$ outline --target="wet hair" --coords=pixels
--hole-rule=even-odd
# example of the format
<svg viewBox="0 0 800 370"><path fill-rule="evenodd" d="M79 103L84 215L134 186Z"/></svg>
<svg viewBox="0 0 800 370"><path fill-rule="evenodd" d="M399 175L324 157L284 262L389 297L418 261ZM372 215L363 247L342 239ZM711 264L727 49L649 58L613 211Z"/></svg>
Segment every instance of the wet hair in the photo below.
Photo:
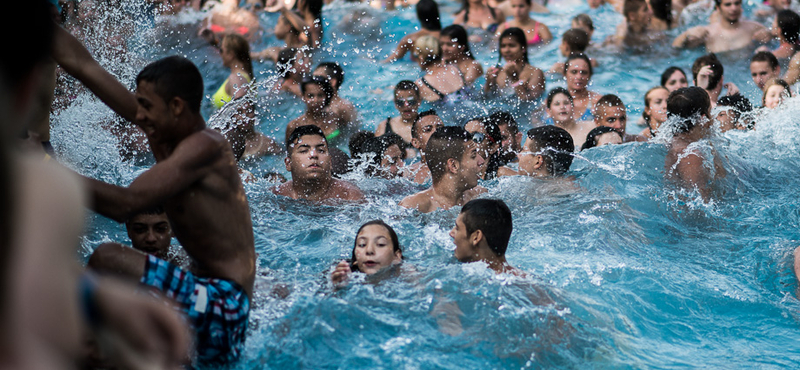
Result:
<svg viewBox="0 0 800 370"><path fill-rule="evenodd" d="M649 107L651 99L651 98L647 97L653 92L660 89L663 89L669 91L663 86L656 86L648 90L644 96L644 106L645 108ZM647 114L645 109L643 109L642 114L642 116L649 127L650 118L651 119L650 115Z"/></svg>
<svg viewBox="0 0 800 370"><path fill-rule="evenodd" d="M437 38L431 35L420 36L413 44L414 55L425 65L431 64L441 59L441 47Z"/></svg>
<svg viewBox="0 0 800 370"><path fill-rule="evenodd" d="M438 31L442 30L440 15L437 3L433 0L420 0L415 7L417 16L422 28L431 31Z"/></svg>
<svg viewBox="0 0 800 370"><path fill-rule="evenodd" d="M604 108L611 107L621 107L625 108L623 101L617 96L613 94L606 94L599 99L595 105L595 111L599 117L599 112L601 108L606 109ZM605 109L604 112L605 114Z"/></svg>
<svg viewBox="0 0 800 370"><path fill-rule="evenodd" d="M375 137L374 133L366 130L358 131L351 136L348 144L348 148L350 152L352 158L356 158L360 154L362 153L362 147L365 142L370 139Z"/></svg>
<svg viewBox="0 0 800 370"><path fill-rule="evenodd" d="M800 15L789 9L779 10L776 16L777 25L781 30L781 36L795 48L800 47L797 42L800 42Z"/></svg>
<svg viewBox="0 0 800 370"><path fill-rule="evenodd" d="M694 85L697 85L697 79L700 69L705 66L710 66L713 72L711 76L709 76L709 83L708 90L712 90L718 87L722 79L724 73L724 69L722 64L714 53L709 53L696 59L693 64L692 69Z"/></svg>
<svg viewBox="0 0 800 370"><path fill-rule="evenodd" d="M589 15L582 13L581 13L572 18L572 21L574 21L578 23L586 25L591 31L595 30L593 23L593 21Z"/></svg>
<svg viewBox="0 0 800 370"><path fill-rule="evenodd" d="M454 24L449 26L448 26L441 30L440 36L447 36L455 40L457 44L461 46L461 52L469 58L474 60L475 58L472 53L468 40L468 35L466 31L463 26Z"/></svg>
<svg viewBox="0 0 800 370"><path fill-rule="evenodd" d="M254 78L252 62L250 55L250 49L249 44L245 38L238 34L226 34L223 38L221 44L225 46L231 50L236 58L238 60L243 63L243 67L251 79Z"/></svg>
<svg viewBox="0 0 800 370"><path fill-rule="evenodd" d="M600 136L607 133L614 133L620 136L622 140L622 135L620 132L613 128L605 126L598 126L591 130L587 135L586 140L582 146L581 151L591 148L596 147L598 143L597 141Z"/></svg>
<svg viewBox="0 0 800 370"><path fill-rule="evenodd" d="M571 61L579 59L585 61L588 67L590 78L593 74L593 69L591 61L588 56L582 53L572 53L568 56L564 66L564 76L566 76Z"/></svg>
<svg viewBox="0 0 800 370"><path fill-rule="evenodd" d="M426 111L420 112L417 116L417 117L412 124L411 130L412 138L420 139L419 138L419 136L417 132L418 130L418 123L421 119L422 118L428 116L438 116L437 112L433 109L431 109Z"/></svg>
<svg viewBox="0 0 800 370"><path fill-rule="evenodd" d="M498 199L474 199L463 205L460 212L468 235L480 230L485 238L490 249L498 256L504 256L513 230L513 224L511 211L503 201Z"/></svg>
<svg viewBox="0 0 800 370"><path fill-rule="evenodd" d="M760 51L755 53L751 59L750 63L757 62L767 62L769 66L773 71L778 69L780 65L778 60L772 52L766 51Z"/></svg>
<svg viewBox="0 0 800 370"><path fill-rule="evenodd" d="M670 66L662 73L661 78L661 86L666 86L666 84L671 76L677 71L681 72L686 79L686 75L685 73L681 68L674 66Z"/></svg>
<svg viewBox="0 0 800 370"><path fill-rule="evenodd" d="M629 19L629 14L634 13L638 11L643 7L648 6L646 0L625 0L624 2L623 9L622 13L626 19Z"/></svg>
<svg viewBox="0 0 800 370"><path fill-rule="evenodd" d="M791 88L789 84L785 80L781 79L773 78L775 79L771 79L765 83L763 96L762 97L762 106L765 106L765 102L767 94L768 89L773 86L777 85L782 86L787 98L791 96Z"/></svg>
<svg viewBox="0 0 800 370"><path fill-rule="evenodd" d="M510 113L506 111L496 111L489 116L490 120L494 121L497 126L507 125L512 135L516 135L519 131L518 124Z"/></svg>
<svg viewBox="0 0 800 370"><path fill-rule="evenodd" d="M588 46L590 41L588 33L585 30L573 28L564 32L562 39L564 43L568 46L571 53L583 53Z"/></svg>
<svg viewBox="0 0 800 370"><path fill-rule="evenodd" d="M293 149L293 145L303 136L312 135L320 136L327 145L327 140L324 133L320 127L313 125L303 125L305 126L300 126L293 130L289 136L286 142L286 149L288 154L291 155Z"/></svg>
<svg viewBox="0 0 800 370"><path fill-rule="evenodd" d="M343 69L338 63L334 62L323 62L318 65L316 69L323 68L328 79L336 79L338 83L334 90L338 91L343 84L345 79L345 74Z"/></svg>
<svg viewBox="0 0 800 370"><path fill-rule="evenodd" d="M684 133L689 131L695 127L696 120L702 117L709 117L711 104L708 93L702 88L694 86L677 89L670 94L667 103L668 118L677 118L675 125L676 133Z"/></svg>
<svg viewBox="0 0 800 370"><path fill-rule="evenodd" d="M531 128L527 133L528 140L531 140L537 150L538 154L542 155L547 172L552 176L558 176L562 175L568 171L573 160L574 142L571 135L564 129L553 125Z"/></svg>
<svg viewBox="0 0 800 370"><path fill-rule="evenodd" d="M276 62L276 66L281 77L287 77L292 72L293 62L297 54L300 50L292 47L288 47L283 49L279 52L278 57Z"/></svg>
<svg viewBox="0 0 800 370"><path fill-rule="evenodd" d="M156 61L149 64L137 75L136 82L137 86L144 82L153 83L156 94L167 103L176 97L185 101L190 111L197 114L200 114L200 107L203 96L203 81L199 69L189 60L180 56L171 56Z"/></svg>
<svg viewBox="0 0 800 370"><path fill-rule="evenodd" d="M529 64L527 44L525 33L523 30L517 27L511 27L503 31L498 39L502 43L503 38L512 38L516 42L521 45L523 56L523 60L525 64ZM500 54L500 49L498 46L498 64L502 59L502 54Z"/></svg>
<svg viewBox="0 0 800 370"><path fill-rule="evenodd" d="M129 224L132 219L137 216L144 215L163 215L167 214L163 206L158 206L150 208L144 210L137 213L132 216L127 220L125 222L126 225Z"/></svg>
<svg viewBox="0 0 800 370"><path fill-rule="evenodd" d="M551 90L548 94L546 98L546 108L550 108L554 99L556 95L561 94L562 94L566 95L571 103L575 103L573 98L567 89L563 87L556 87Z"/></svg>
<svg viewBox="0 0 800 370"><path fill-rule="evenodd" d="M447 170L447 161L452 158L460 162L465 152L467 142L471 140L471 136L467 131L460 127L454 126L444 126L436 130L430 138L427 144L425 155L425 161L430 170L433 184L437 184L444 176Z"/></svg>
<svg viewBox="0 0 800 370"><path fill-rule="evenodd" d="M357 155L361 157L365 154L367 154L366 162L370 165L366 169L366 174L373 177L381 166L381 161L386 151L395 144L401 151L402 159L405 159L405 144L401 137L394 133L390 132L377 137L373 136L361 142L361 146L354 151L350 151L355 161L356 165L360 165L362 162L361 158L355 158Z"/></svg>
<svg viewBox="0 0 800 370"><path fill-rule="evenodd" d="M419 98L420 97L420 93L419 88L413 81L407 80L400 80L402 81L398 82L394 89L395 96L398 91L413 91L415 96Z"/></svg>
<svg viewBox="0 0 800 370"><path fill-rule="evenodd" d="M719 107L729 107L733 108L734 121L738 121L742 114L752 112L754 108L749 100L740 93L735 93L737 94L723 96L718 100L717 105ZM752 123L749 123L748 126L752 126Z"/></svg>
<svg viewBox="0 0 800 370"><path fill-rule="evenodd" d="M356 260L355 251L358 240L358 236L363 229L367 226L374 225L379 225L385 228L388 232L393 248L393 252L401 252L401 259L403 258L402 253L402 249L397 235L393 228L381 220L373 220L364 224L358 229L354 243L350 265L351 271L354 272L359 271L356 264Z"/></svg>
<svg viewBox="0 0 800 370"><path fill-rule="evenodd" d="M502 139L502 135L500 131L499 126L496 121L489 116L484 116L475 118L470 121L477 121L483 128L487 136L491 138L494 142L499 144Z"/></svg>
<svg viewBox="0 0 800 370"><path fill-rule="evenodd" d="M313 84L318 85L322 89L325 94L326 99L323 106L328 107L334 94L334 90L327 78L319 76L311 76L311 77L303 79L300 84L302 94L305 94L308 85Z"/></svg>
<svg viewBox="0 0 800 370"><path fill-rule="evenodd" d="M650 5L653 12L654 17L663 21L667 24L668 28L671 28L673 23L672 4L672 0L650 0Z"/></svg>

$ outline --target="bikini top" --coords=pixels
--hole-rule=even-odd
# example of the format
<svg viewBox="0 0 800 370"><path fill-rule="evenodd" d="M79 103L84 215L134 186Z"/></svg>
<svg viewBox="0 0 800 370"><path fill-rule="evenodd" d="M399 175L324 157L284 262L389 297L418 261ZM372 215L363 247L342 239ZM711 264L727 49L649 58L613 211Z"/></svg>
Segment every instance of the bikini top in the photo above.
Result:
<svg viewBox="0 0 800 370"><path fill-rule="evenodd" d="M484 29L487 31L491 33L495 33L499 27L499 23L491 23ZM469 6L467 5L465 9L465 14L464 21L465 25L468 24L469 18ZM494 8L487 6L493 19L497 20L497 16Z"/></svg>
<svg viewBox="0 0 800 370"><path fill-rule="evenodd" d="M439 97L439 101L443 103L454 103L461 99L460 98L469 96L470 91L470 87L467 82L463 74L459 71L459 75L462 81L462 87L456 91L449 94L445 94L440 91L434 87L427 81L425 77L422 77L421 82Z"/></svg>
<svg viewBox="0 0 800 370"><path fill-rule="evenodd" d="M220 87L212 96L212 102L217 109L221 108L227 103L234 99L233 97L226 92L225 88L228 82L229 82L229 78L224 81ZM251 81L250 75L244 74L244 76L248 83Z"/></svg>
<svg viewBox="0 0 800 370"><path fill-rule="evenodd" d="M534 35L531 39L527 40L527 45L530 46L538 44L542 42L543 41L541 37L539 32L539 28L540 22L534 21L535 22L534 29L533 31ZM504 27L507 29L511 27L508 22L504 22ZM527 37L527 31L526 33L526 39Z"/></svg>

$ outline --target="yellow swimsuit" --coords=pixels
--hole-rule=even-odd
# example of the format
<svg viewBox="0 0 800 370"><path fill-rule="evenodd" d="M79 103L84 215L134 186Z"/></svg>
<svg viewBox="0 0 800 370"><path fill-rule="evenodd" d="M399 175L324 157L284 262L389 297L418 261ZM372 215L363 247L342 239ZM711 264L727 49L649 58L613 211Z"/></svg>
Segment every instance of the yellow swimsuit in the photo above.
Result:
<svg viewBox="0 0 800 370"><path fill-rule="evenodd" d="M229 81L228 77L223 83L217 91L213 94L212 98L212 102L217 109L222 108L226 103L231 101L234 98L226 92L225 87ZM243 74L248 83L252 80L247 74Z"/></svg>

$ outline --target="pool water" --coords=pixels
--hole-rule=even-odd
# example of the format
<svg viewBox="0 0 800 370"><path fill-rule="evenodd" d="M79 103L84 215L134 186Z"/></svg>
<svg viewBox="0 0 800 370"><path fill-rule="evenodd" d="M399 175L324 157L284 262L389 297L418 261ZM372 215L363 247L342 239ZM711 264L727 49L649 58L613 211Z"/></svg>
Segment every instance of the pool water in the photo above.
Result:
<svg viewBox="0 0 800 370"><path fill-rule="evenodd" d="M460 264L451 257L454 247L448 235L458 210L422 215L396 206L397 201L421 188L403 181L350 178L368 194L366 205L320 206L274 196L265 180L246 186L252 212L258 259L258 275L245 354L237 369L340 368L460 369L465 368L796 368L800 358L800 316L790 252L800 244L798 200L800 155L798 144L800 104L795 98L777 110L757 116L757 131L720 133L701 145L715 148L729 175L716 181L713 201L704 205L693 192L680 191L664 180L664 141L601 147L577 154L571 170L576 188L567 190L545 180L516 177L488 181L489 195L507 201L515 220L507 257L510 263L531 275L526 279L494 275L480 263ZM348 76L340 94L358 105L365 130L394 113L390 93L397 80L419 78L418 67L407 60L392 64L378 64L417 22L412 8L384 14L361 5L337 3L325 8L325 45L314 61L340 60ZM83 91L71 107L54 117L53 138L55 148L73 168L101 180L126 185L148 167L148 160L121 162L112 137L95 124L113 118L107 108ZM195 13L168 20L138 11L131 22L136 31L123 60L113 55L101 58L127 85L148 60L174 53L187 55L201 68L209 96L227 76L217 53L194 36ZM658 84L661 71L673 64L688 70L701 50L675 52L665 45L644 53L595 51L591 55L599 60L591 88L601 93L616 93L627 103L631 117L641 115L643 92ZM406 257L399 276L355 277L347 289L333 291L325 274L338 260L349 257L355 232L362 223L378 217L396 229ZM262 131L281 138L286 124L305 109L298 100L265 92L273 73L271 64L257 64ZM592 10L581 4L556 4L554 14L534 16L558 36L569 27L569 18L581 11L592 15L597 29L593 41L599 45L622 17L608 9ZM126 241L124 226L92 214L79 253L85 259L101 241ZM727 80L734 81L757 106L761 99L748 77L747 57L722 54ZM558 60L557 41L530 53L531 63L544 70ZM274 170L286 174L281 158L270 157L244 164L258 176ZM271 30L277 16L262 14L265 35L253 48L278 45ZM474 50L485 68L497 62L489 44ZM449 0L440 4L445 26L459 6ZM450 332L444 318L460 320L461 334ZM360 24L346 20L355 11L372 17ZM563 86L563 81L549 77L546 87ZM272 291L280 284L289 292L285 297ZM212 116L210 102L205 102L203 115ZM631 119L628 132L639 131Z"/></svg>

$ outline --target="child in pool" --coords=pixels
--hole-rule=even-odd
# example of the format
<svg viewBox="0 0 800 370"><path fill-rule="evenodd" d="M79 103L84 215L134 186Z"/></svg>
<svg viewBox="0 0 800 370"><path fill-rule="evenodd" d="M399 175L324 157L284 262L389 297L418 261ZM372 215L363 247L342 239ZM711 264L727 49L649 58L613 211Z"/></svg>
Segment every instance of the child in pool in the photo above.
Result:
<svg viewBox="0 0 800 370"><path fill-rule="evenodd" d="M370 276L388 267L399 264L403 261L402 249L399 243L397 235L392 227L380 220L373 220L362 225L357 232L352 253L352 257L349 262L345 260L340 261L331 275L331 279L334 284L340 285L344 284L352 272L360 272Z"/></svg>
<svg viewBox="0 0 800 370"><path fill-rule="evenodd" d="M575 147L571 134L563 128L551 125L533 128L527 132L527 139L519 159L519 171L514 171L507 167L501 167L497 174L502 176L523 175L535 177L563 177L572 164Z"/></svg>
<svg viewBox="0 0 800 370"><path fill-rule="evenodd" d="M763 107L773 109L779 106L787 98L791 97L791 87L783 79L774 79L769 81L765 84L764 93L762 99Z"/></svg>

